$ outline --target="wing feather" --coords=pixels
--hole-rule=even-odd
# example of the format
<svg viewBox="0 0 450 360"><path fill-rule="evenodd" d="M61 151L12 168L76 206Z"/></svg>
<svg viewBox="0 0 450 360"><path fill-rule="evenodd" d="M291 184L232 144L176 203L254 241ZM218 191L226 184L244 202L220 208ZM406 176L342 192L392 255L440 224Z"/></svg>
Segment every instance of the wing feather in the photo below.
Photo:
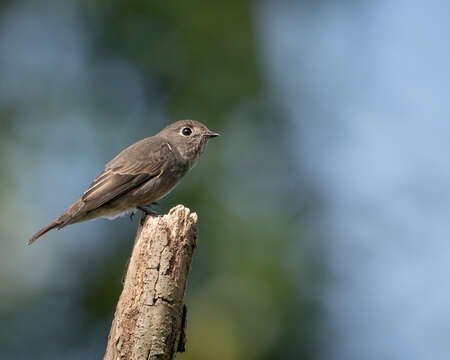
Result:
<svg viewBox="0 0 450 360"><path fill-rule="evenodd" d="M91 189L83 195L82 200L84 203L83 211L91 211L120 196L132 190L147 181L156 176L158 174L146 174L144 173L135 175L133 174L118 174L110 173L109 176L104 179L101 184Z"/></svg>
<svg viewBox="0 0 450 360"><path fill-rule="evenodd" d="M167 163L167 158L172 155L170 149L165 141L153 139L149 152L148 142L152 138L142 140L126 149L109 162L103 172L98 176L84 193L81 199L84 204L82 211L84 213L95 209L123 195L162 173L164 165Z"/></svg>

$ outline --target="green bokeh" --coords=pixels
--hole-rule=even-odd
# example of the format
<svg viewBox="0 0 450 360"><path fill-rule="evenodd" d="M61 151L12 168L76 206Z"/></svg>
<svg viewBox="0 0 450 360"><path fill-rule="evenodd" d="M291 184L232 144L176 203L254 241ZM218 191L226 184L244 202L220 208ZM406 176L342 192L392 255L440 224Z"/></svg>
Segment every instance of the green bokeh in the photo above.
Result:
<svg viewBox="0 0 450 360"><path fill-rule="evenodd" d="M258 46L255 4L249 1L205 2L115 1L94 0L71 3L70 9L81 21L88 48L87 66L100 72L105 59L121 59L137 73L143 84L145 98L152 104L156 100L168 122L189 117L206 123L210 129L223 133L219 139L212 141L201 162L170 195L162 201L159 210L163 212L180 202L199 214L199 245L195 255L186 298L189 311L187 352L179 357L183 359L306 359L314 357L314 339L318 310L313 290L319 281L311 260L312 250L303 246L302 237L307 211L296 203L296 191L303 191L292 166L294 156L284 142L283 132L287 126L273 103L265 83ZM21 293L5 292L5 298L13 298L0 306L0 358L24 358L32 352L32 358L101 358L116 303L121 290L120 279L130 252L137 222L130 224L123 219L112 223L105 223L98 235L109 241L104 243L105 251L83 251L65 252L62 260L71 270L72 278L36 289L24 283ZM102 134L106 132L129 132L129 137L136 139L153 134L163 124L156 120L139 117L123 125L118 114L133 111L114 102L114 82L107 77L91 78L87 87L94 89L96 96L87 101L92 116L89 121L99 139L96 146L102 159L121 149L115 144L103 145ZM0 162L4 163L5 146L11 141L25 141L14 133L21 124L11 125L20 113L38 107L54 113L58 107L69 107L74 98L83 98L83 91L68 89L56 103L43 93L36 103L24 101L11 104L0 109L2 125ZM0 172L1 189L12 189L7 194L0 190L2 207L22 211L15 203L16 190L10 173ZM23 144L24 153L40 152L46 145L40 143L40 134L35 134L36 144ZM9 249L6 240L2 245L2 251L42 251L38 247ZM48 314L61 307L60 313L67 314L67 321L62 322ZM9 235L24 243L28 233L24 230ZM59 247L64 249L65 230L57 233ZM29 329L22 323L28 318L40 319ZM53 127L52 120L40 119L42 129ZM6 273L2 275L4 285L12 280ZM22 170L25 164L8 164ZM23 186L37 186L25 179ZM38 180L44 176L38 172L32 176ZM40 206L27 203L28 210ZM84 161L75 154L72 161ZM78 224L72 231L88 225ZM61 122L73 121L62 117ZM117 113L110 116L111 108Z"/></svg>

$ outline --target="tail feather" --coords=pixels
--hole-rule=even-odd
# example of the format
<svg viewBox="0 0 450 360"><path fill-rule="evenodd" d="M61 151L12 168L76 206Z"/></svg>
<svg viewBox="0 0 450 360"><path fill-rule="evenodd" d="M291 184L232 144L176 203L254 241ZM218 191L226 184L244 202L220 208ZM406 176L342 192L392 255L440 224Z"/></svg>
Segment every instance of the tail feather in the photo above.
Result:
<svg viewBox="0 0 450 360"><path fill-rule="evenodd" d="M57 218L49 224L40 230L28 241L28 245L32 244L35 241L40 237L45 234L49 231L55 228L60 229L68 225L72 224L81 220L85 214L82 210L84 206L84 204L80 199L73 204L62 214Z"/></svg>
<svg viewBox="0 0 450 360"><path fill-rule="evenodd" d="M28 242L28 245L32 244L35 241L40 237L45 234L49 231L59 226L61 224L56 220L55 220L40 230L35 234L32 237Z"/></svg>

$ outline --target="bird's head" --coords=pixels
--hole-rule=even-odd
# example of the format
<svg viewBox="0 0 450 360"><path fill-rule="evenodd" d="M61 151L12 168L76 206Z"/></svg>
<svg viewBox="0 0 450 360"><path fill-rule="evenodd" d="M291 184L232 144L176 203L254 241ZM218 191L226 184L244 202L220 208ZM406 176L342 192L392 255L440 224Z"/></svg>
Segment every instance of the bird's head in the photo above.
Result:
<svg viewBox="0 0 450 360"><path fill-rule="evenodd" d="M171 146L175 146L183 158L185 158L192 166L205 149L209 139L219 136L219 134L211 131L202 123L192 120L181 120L170 125L163 129L159 134L160 136L164 136L169 142Z"/></svg>

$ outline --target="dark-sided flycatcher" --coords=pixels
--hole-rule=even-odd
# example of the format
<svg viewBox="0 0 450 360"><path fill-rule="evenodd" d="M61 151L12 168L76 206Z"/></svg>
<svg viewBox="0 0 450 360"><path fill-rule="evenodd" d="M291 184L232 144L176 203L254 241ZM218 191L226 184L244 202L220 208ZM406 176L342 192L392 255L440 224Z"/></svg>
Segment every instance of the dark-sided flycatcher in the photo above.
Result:
<svg viewBox="0 0 450 360"><path fill-rule="evenodd" d="M191 120L182 120L168 126L154 136L141 140L125 149L107 164L105 168L79 199L57 218L34 235L28 242L30 244L49 231L55 228L60 229L68 225L101 217L113 218L125 212L139 209L148 213L148 210L143 207L167 195L195 163L203 152L209 139L220 135L210 131L204 124Z"/></svg>

